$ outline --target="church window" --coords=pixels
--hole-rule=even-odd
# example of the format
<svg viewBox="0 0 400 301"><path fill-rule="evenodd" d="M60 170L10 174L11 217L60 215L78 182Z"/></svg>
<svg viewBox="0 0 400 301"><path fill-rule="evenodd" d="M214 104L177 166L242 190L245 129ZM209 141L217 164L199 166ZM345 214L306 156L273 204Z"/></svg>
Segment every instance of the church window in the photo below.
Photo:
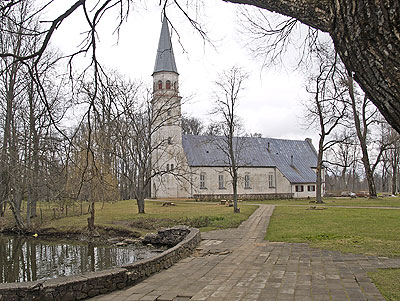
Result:
<svg viewBox="0 0 400 301"><path fill-rule="evenodd" d="M304 190L304 186L302 185L296 185L295 187L295 191L298 192L303 192Z"/></svg>
<svg viewBox="0 0 400 301"><path fill-rule="evenodd" d="M223 174L219 174L218 177L218 181L219 189L224 189L225 187L224 179L224 175Z"/></svg>
<svg viewBox="0 0 400 301"><path fill-rule="evenodd" d="M315 191L315 185L308 185L308 188L307 186L309 193L311 191Z"/></svg>
<svg viewBox="0 0 400 301"><path fill-rule="evenodd" d="M173 118L170 116L172 116L171 109L168 109L167 112L167 119L166 121L167 125L172 125L173 123Z"/></svg>
<svg viewBox="0 0 400 301"><path fill-rule="evenodd" d="M166 171L169 172L170 168L169 169L169 164L167 164L166 167Z"/></svg>
<svg viewBox="0 0 400 301"><path fill-rule="evenodd" d="M250 188L250 175L248 174L246 174L244 178L245 182L245 188L248 189Z"/></svg>
<svg viewBox="0 0 400 301"><path fill-rule="evenodd" d="M171 89L171 83L168 79L166 82L166 89L169 89L167 90Z"/></svg>
<svg viewBox="0 0 400 301"><path fill-rule="evenodd" d="M174 164L169 165L171 166L171 172L174 168Z"/></svg>
<svg viewBox="0 0 400 301"><path fill-rule="evenodd" d="M162 88L162 82L160 79L158 82L158 89L161 90Z"/></svg>
<svg viewBox="0 0 400 301"><path fill-rule="evenodd" d="M170 137L168 137L168 145L172 145L172 138Z"/></svg>
<svg viewBox="0 0 400 301"><path fill-rule="evenodd" d="M177 88L177 82L174 82L174 89L176 92Z"/></svg>
<svg viewBox="0 0 400 301"><path fill-rule="evenodd" d="M200 176L200 189L206 189L205 182L205 173L201 173Z"/></svg>
<svg viewBox="0 0 400 301"><path fill-rule="evenodd" d="M269 188L273 188L275 187L274 182L274 177L273 173L269 173L268 178Z"/></svg>

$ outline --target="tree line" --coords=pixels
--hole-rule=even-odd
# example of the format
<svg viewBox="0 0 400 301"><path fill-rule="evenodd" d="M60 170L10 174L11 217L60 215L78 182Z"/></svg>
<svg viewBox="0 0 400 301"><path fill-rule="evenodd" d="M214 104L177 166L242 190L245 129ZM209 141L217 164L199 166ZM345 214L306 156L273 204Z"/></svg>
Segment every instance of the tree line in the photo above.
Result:
<svg viewBox="0 0 400 301"><path fill-rule="evenodd" d="M178 117L167 113L174 105L160 95L156 96L142 83L127 78L115 71L104 69L95 63L92 67L94 72L84 72L79 74L65 73L60 62L61 55L53 48L47 47L41 55L44 59L39 60L35 57L23 61L17 58L41 50L45 37L38 33L42 30L38 15L33 14L33 1L23 1L14 5L1 20L0 46L2 53L10 53L14 55L0 57L0 89L1 97L0 118L0 135L2 143L0 158L0 215L4 216L7 210L11 212L18 230L24 231L32 226L32 218L37 216L38 201L59 203L60 207L67 203L86 202L90 205L88 224L89 230L94 230L95 202L107 202L121 199L137 199L138 211L144 213L144 198L149 196L151 178L168 173L184 178L178 163L175 170L167 170L163 167L151 168L157 165L152 155L156 150L160 152L167 147L169 141L159 140L155 143L151 138L160 127L176 121Z"/></svg>
<svg viewBox="0 0 400 301"><path fill-rule="evenodd" d="M139 83L130 81L117 73L105 70L98 62L96 48L97 42L96 27L108 10L117 9L119 18L117 31L128 15L132 1L100 1L90 8L84 0L78 0L51 22L40 22L40 14L43 8L34 1L8 1L0 3L0 85L1 101L0 216L9 208L19 229L30 228L31 218L37 215L38 200L61 202L80 200L91 204L91 215L88 221L89 229L94 225L94 201L108 201L120 198L137 198L139 212L144 212L144 197L148 194L150 181L155 176L170 173L177 177L186 177L185 173L178 170L151 169L151 159L155 149L163 149L169 141L159 141L157 146L151 143L151 135L165 122L171 122L165 116L167 107L155 106L152 92ZM323 14L313 15L312 11L303 8L300 14L292 0L281 0L272 8L270 1L262 1L258 6L280 12L298 19L313 27L330 33L336 48L334 55L321 47L316 52L316 72L310 75L309 90L312 100L307 108L321 131L319 146L319 165L328 168L333 177L340 178L344 187L348 187L351 176L355 179L362 165L371 196L376 195L375 175L379 173L386 187L391 187L394 194L398 191L399 171L398 135L369 103L373 102L398 131L398 83L390 76L396 63L384 64L386 55L393 50L379 51L376 61L357 55L356 47L367 41L364 30L358 35L343 31L341 27L331 29L333 15L325 11L334 5L323 0L320 8ZM79 9L83 9L90 29L86 32L80 48L66 57L70 67L75 56L87 54L91 63L82 73L60 72L60 60L65 58L50 45L52 35L62 23ZM254 17L249 17L265 37L278 37L263 50L277 59L280 51L276 43L284 42L297 22L290 18L277 30L260 27ZM212 135L225 135L229 144L234 132L229 126L222 129L220 124L211 124L205 133ZM341 9L352 5L353 1L338 1L332 11L341 13ZM358 6L350 10L360 17L365 15L363 9L371 11L370 7ZM310 45L315 45L316 30L310 28L307 35ZM227 105L233 116L226 115L226 121L235 120L235 112ZM344 24L351 23L345 14L339 14ZM198 31L204 34L198 23L189 18ZM201 134L201 126L192 127L193 133ZM354 77L367 93L362 92L354 82ZM385 42L377 45L387 50L389 44ZM25 213L21 210L23 201L27 203ZM381 79L384 86L375 83L376 78ZM395 11L389 19L397 20ZM386 110L391 104L395 111ZM384 9L378 5L376 13ZM345 34L353 35L344 40ZM386 33L387 38L391 38L391 33ZM376 30L384 29L380 24ZM184 124L192 121L183 119Z"/></svg>

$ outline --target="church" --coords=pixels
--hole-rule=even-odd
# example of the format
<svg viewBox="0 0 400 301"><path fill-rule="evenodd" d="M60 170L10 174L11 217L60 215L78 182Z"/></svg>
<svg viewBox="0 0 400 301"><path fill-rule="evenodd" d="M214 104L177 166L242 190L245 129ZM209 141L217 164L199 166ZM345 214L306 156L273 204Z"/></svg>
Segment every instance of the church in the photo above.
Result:
<svg viewBox="0 0 400 301"><path fill-rule="evenodd" d="M221 148L224 137L210 136L183 135L181 125L181 98L179 94L179 77L174 56L167 18L163 18L153 75L153 108L157 115L153 128L152 144L154 149L152 156L152 171L154 175L151 185L151 198L231 199L233 192L229 167L229 160L226 154ZM316 197L316 177L317 153L310 139L300 140L293 140L251 137L237 137L234 142L243 145L239 163L238 198L245 200L252 199L295 198Z"/></svg>

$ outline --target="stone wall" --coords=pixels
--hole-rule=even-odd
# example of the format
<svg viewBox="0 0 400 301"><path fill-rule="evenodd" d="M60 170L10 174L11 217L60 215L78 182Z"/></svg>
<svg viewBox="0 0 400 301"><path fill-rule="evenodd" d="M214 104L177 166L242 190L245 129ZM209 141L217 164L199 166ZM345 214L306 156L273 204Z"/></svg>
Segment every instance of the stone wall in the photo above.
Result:
<svg viewBox="0 0 400 301"><path fill-rule="evenodd" d="M169 267L181 259L190 255L198 245L201 239L199 229L190 228L190 231L182 241L175 246L151 258L109 270L87 273L81 275L56 278L47 280L18 283L10 283L0 284L0 300L39 300L43 301L64 300L78 300L106 293L132 285L148 277L153 274Z"/></svg>

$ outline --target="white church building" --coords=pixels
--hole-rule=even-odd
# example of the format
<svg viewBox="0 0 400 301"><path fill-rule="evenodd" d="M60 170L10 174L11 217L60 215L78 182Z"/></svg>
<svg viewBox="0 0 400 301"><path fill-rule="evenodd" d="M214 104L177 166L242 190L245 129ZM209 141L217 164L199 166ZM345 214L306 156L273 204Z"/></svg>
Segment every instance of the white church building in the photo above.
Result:
<svg viewBox="0 0 400 301"><path fill-rule="evenodd" d="M153 177L151 185L151 198L157 198L230 199L233 193L229 168L229 161L221 147L224 137L208 136L183 135L181 125L181 98L179 94L179 76L175 61L167 19L163 19L153 76L153 106L158 114L154 127L152 142L155 150L152 155L152 164L153 172L158 175ZM308 197L315 197L316 191L316 176L317 154L310 139L300 140L293 140L251 137L241 137L236 139L236 143L241 143L242 147L238 171L239 175L238 191L239 199L301 198Z"/></svg>

